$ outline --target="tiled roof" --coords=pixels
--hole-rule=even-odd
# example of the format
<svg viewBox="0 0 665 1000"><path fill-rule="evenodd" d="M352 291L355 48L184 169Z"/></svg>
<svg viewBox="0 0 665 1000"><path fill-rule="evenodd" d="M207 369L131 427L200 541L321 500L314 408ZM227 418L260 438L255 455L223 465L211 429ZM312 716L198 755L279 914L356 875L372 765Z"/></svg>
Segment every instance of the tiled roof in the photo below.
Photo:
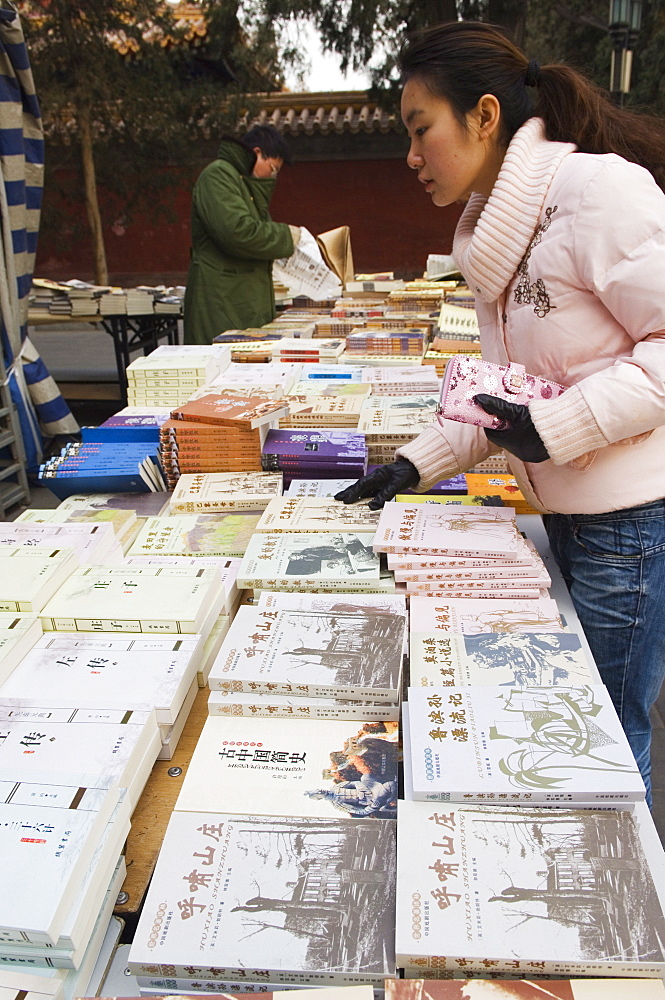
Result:
<svg viewBox="0 0 665 1000"><path fill-rule="evenodd" d="M295 94L284 92L259 96L261 110L258 115L242 117L238 128L241 134L254 124L267 124L288 135L339 134L344 132L361 133L401 131L402 125L399 116L395 113L386 111L374 103L369 102L367 93L362 91L311 93Z"/></svg>

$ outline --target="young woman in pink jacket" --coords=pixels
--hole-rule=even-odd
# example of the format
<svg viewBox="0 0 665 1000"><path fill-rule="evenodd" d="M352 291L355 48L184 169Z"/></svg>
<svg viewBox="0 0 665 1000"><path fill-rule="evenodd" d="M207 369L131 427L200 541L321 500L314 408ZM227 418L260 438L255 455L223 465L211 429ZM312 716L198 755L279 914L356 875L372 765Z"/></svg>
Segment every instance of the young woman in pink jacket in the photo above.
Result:
<svg viewBox="0 0 665 1000"><path fill-rule="evenodd" d="M402 116L412 142L407 160L436 206L468 202L455 233L453 255L476 297L483 358L501 364L520 362L528 372L567 386L563 395L521 406L489 396L478 397L485 410L510 420L510 430L490 431L440 418L386 465L336 496L346 503L370 497L374 510L409 486L424 490L436 481L464 471L503 447L522 491L535 507L545 512L549 538L603 678L618 711L650 795L650 709L659 692L665 671L665 198L665 136L661 123L613 106L589 81L565 65L540 66L526 58L496 27L480 22L453 22L422 32L402 52Z"/></svg>

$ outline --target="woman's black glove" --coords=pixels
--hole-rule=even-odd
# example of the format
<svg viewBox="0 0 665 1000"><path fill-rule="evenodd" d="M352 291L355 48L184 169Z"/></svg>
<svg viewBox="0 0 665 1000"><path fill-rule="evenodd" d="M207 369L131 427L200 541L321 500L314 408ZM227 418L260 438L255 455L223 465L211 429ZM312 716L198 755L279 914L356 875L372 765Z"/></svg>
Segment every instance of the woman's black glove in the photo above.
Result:
<svg viewBox="0 0 665 1000"><path fill-rule="evenodd" d="M377 510L383 507L386 502L393 499L395 495L416 485L419 481L420 475L416 467L409 460L400 457L390 464L382 466L335 495L334 499L349 505L370 496L374 498L368 502L368 507L373 510Z"/></svg>
<svg viewBox="0 0 665 1000"><path fill-rule="evenodd" d="M495 396L484 394L478 394L473 398L486 412L507 421L508 425L505 429L497 430L485 428L485 434L490 441L516 456L521 461L532 463L539 463L547 460L550 456L533 423L527 406L510 402Z"/></svg>

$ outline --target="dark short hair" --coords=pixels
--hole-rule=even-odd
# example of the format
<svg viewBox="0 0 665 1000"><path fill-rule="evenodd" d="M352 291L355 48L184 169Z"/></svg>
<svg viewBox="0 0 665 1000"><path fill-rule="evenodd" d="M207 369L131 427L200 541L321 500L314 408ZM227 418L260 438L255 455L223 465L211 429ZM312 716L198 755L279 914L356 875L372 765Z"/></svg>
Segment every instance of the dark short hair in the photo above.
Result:
<svg viewBox="0 0 665 1000"><path fill-rule="evenodd" d="M281 158L287 165L292 165L293 157L291 148L283 135L272 126L258 124L251 127L242 138L242 143L253 149L257 146L265 157Z"/></svg>

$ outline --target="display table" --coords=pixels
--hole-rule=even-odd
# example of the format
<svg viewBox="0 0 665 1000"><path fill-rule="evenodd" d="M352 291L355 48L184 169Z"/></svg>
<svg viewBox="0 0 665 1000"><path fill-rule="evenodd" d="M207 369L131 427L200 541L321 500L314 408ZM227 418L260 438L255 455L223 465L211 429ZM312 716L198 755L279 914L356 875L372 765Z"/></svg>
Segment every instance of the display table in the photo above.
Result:
<svg viewBox="0 0 665 1000"><path fill-rule="evenodd" d="M40 327L54 329L59 326L77 324L90 324L103 329L112 337L113 341L121 400L123 406L127 404L127 384L125 372L131 360L131 352L141 349L146 356L156 348L160 340L166 338L169 344L178 344L178 320L181 314L169 313L134 315L129 314L77 316L47 314L35 311L28 311L28 326Z"/></svg>

